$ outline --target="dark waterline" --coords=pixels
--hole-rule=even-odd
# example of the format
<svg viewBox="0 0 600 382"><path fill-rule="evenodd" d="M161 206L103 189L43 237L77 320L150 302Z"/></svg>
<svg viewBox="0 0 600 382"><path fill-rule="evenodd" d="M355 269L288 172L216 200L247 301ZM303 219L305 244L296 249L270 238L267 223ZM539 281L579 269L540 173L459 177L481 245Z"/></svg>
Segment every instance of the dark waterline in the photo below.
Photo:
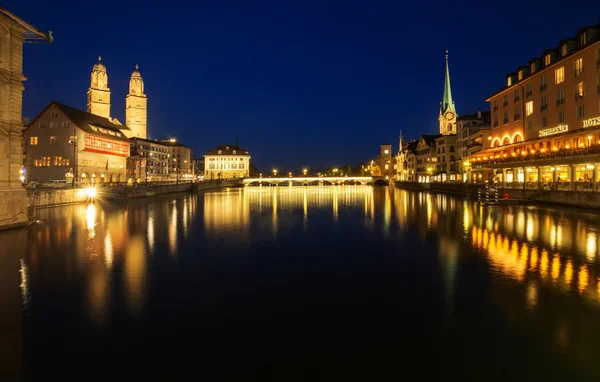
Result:
<svg viewBox="0 0 600 382"><path fill-rule="evenodd" d="M365 380L443 378L459 376L464 380L600 380L600 268L598 264L599 216L566 209L549 209L514 206L482 208L458 198L363 186L306 187L248 188L117 204L102 202L39 211L39 222L26 229L0 232L0 360L0 380L78 380L157 377L221 380L233 374L245 380Z"/></svg>

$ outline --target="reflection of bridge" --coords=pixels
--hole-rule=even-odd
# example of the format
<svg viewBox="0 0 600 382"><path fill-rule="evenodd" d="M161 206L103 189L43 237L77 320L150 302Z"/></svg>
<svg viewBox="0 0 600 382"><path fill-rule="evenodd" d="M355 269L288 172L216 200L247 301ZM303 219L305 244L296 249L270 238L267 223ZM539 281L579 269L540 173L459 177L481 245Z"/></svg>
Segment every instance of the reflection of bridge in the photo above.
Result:
<svg viewBox="0 0 600 382"><path fill-rule="evenodd" d="M270 185L298 185L300 186L305 185L340 185L344 184L348 185L367 184L388 184L388 181L383 178L371 177L345 177L305 177L273 178L247 178L243 180L243 185Z"/></svg>

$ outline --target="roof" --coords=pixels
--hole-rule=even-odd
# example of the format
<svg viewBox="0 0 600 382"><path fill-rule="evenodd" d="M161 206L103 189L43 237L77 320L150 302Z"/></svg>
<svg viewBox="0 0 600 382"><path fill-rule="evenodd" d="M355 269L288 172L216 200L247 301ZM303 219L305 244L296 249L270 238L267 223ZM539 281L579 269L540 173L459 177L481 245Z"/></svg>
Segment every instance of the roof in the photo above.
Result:
<svg viewBox="0 0 600 382"><path fill-rule="evenodd" d="M0 13L4 15L24 28L25 30L24 36L27 43L28 42L49 43L53 41L52 32L45 33L12 13L0 5Z"/></svg>
<svg viewBox="0 0 600 382"><path fill-rule="evenodd" d="M111 139L119 140L129 142L118 126L125 127L121 125L115 125L106 118L99 116L53 101L40 115L51 106L55 105L80 129L88 133L99 136L104 136Z"/></svg>
<svg viewBox="0 0 600 382"><path fill-rule="evenodd" d="M179 146L187 148L189 148L189 147L176 140L168 139L164 139L166 140L158 140L160 143L166 146Z"/></svg>
<svg viewBox="0 0 600 382"><path fill-rule="evenodd" d="M417 141L412 141L405 144L403 149L404 151L408 151L414 154L415 153L419 142Z"/></svg>
<svg viewBox="0 0 600 382"><path fill-rule="evenodd" d="M491 112L489 111L480 111L481 117L478 116L478 112L470 114L463 115L457 118L457 121L471 120L476 119L491 120Z"/></svg>
<svg viewBox="0 0 600 382"><path fill-rule="evenodd" d="M222 155L235 155L231 152L236 151L236 155L248 155L249 153L247 150L242 148L237 145L218 145L216 148L210 151L206 154L204 155L219 155L219 151L220 149ZM229 148L229 150L226 149Z"/></svg>
<svg viewBox="0 0 600 382"><path fill-rule="evenodd" d="M424 140L427 145L431 146L431 143L435 141L438 138L442 136L441 134L437 134L435 135L421 135L420 140Z"/></svg>
<svg viewBox="0 0 600 382"><path fill-rule="evenodd" d="M443 113L449 109L455 114L456 114L455 106L452 97L450 81L449 69L448 64L448 54L446 54L446 64L445 77L443 97L441 104L441 112Z"/></svg>

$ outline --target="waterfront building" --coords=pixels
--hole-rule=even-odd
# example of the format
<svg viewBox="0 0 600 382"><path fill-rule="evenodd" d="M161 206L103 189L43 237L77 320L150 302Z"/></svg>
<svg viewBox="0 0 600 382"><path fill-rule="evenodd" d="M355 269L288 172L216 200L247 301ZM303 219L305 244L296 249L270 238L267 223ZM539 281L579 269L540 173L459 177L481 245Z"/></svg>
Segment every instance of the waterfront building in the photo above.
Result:
<svg viewBox="0 0 600 382"><path fill-rule="evenodd" d="M457 114L455 104L452 98L448 61L448 55L446 51L446 59L445 76L443 96L442 101L440 104L440 110L438 118L439 126L439 131L441 135L445 135L456 134L456 128Z"/></svg>
<svg viewBox="0 0 600 382"><path fill-rule="evenodd" d="M23 82L26 78L22 72L23 64L23 43L48 43L52 41L51 33L46 34L4 8L0 7L0 228L7 228L26 224L28 219L27 194L22 184L23 138L22 110Z"/></svg>
<svg viewBox="0 0 600 382"><path fill-rule="evenodd" d="M48 182L54 180L66 180L70 182L75 178L76 182L87 183L124 182L126 178L126 159L130 153L129 141L121 131L122 126L113 124L109 119L56 102L52 102L31 122L24 132L26 160L26 177L28 181Z"/></svg>
<svg viewBox="0 0 600 382"><path fill-rule="evenodd" d="M547 188L562 190L597 190L596 184L600 162L600 24L580 29L575 37L562 40L557 47L545 50L541 57L532 58L526 66L521 66L506 76L504 87L487 98L492 110L491 147L476 153L468 158L473 171L481 171L483 181L493 181L503 183L506 187Z"/></svg>
<svg viewBox="0 0 600 382"><path fill-rule="evenodd" d="M443 182L457 180L457 161L456 144L457 138L456 134L445 134L435 139L435 148L436 152L435 161L435 169L433 179L434 181Z"/></svg>
<svg viewBox="0 0 600 382"><path fill-rule="evenodd" d="M175 139L172 138L167 140L161 140L159 141L169 149L169 172L171 180L192 180L194 177L192 157L193 158L191 149Z"/></svg>
<svg viewBox="0 0 600 382"><path fill-rule="evenodd" d="M416 182L416 168L417 160L416 151L419 141L402 142L402 139L400 142L401 151L400 149L397 158L397 164L398 164L396 172L397 176L396 177L399 181Z"/></svg>
<svg viewBox="0 0 600 382"><path fill-rule="evenodd" d="M417 160L415 181L422 183L427 183L433 180L432 176L436 168L437 155L436 154L436 139L442 135L422 135L419 140L416 149L416 156Z"/></svg>
<svg viewBox="0 0 600 382"><path fill-rule="evenodd" d="M250 157L248 150L242 148L237 145L220 145L204 155L205 165L204 174L206 180L221 179L229 179L244 178L249 176L250 161Z"/></svg>
<svg viewBox="0 0 600 382"><path fill-rule="evenodd" d="M380 146L380 152L375 161L380 169L380 176L385 177L388 179L394 176L396 172L394 168L394 158L392 152L392 144L385 144Z"/></svg>
<svg viewBox="0 0 600 382"><path fill-rule="evenodd" d="M490 146L491 140L490 130L491 128L491 113L488 111L477 111L476 113L464 115L457 118L457 140L456 147L458 162L458 172L460 176L458 180L462 180L463 182L467 182L469 178L470 169L468 160L468 156L478 151L486 149Z"/></svg>
<svg viewBox="0 0 600 382"><path fill-rule="evenodd" d="M202 157L198 157L200 158L193 158L192 161L192 170L194 175L197 176L204 176L204 166L205 168L204 162L204 158Z"/></svg>
<svg viewBox="0 0 600 382"><path fill-rule="evenodd" d="M131 157L127 160L128 175L127 180L129 183L134 182L143 182L148 181L152 182L169 181L169 165L170 153L169 146L160 141L136 137L130 138L131 144Z"/></svg>

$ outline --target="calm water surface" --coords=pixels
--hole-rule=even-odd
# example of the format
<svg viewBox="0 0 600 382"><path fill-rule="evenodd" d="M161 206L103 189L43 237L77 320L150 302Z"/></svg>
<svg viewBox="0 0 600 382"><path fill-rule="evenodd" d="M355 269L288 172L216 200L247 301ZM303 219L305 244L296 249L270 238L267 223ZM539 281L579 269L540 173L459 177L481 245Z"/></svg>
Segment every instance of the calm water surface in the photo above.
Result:
<svg viewBox="0 0 600 382"><path fill-rule="evenodd" d="M26 229L0 232L0 380L80 380L165 377L169 380L223 380L234 374L242 380L409 380L459 376L464 380L600 380L600 267L598 263L600 219L585 211L512 206L483 208L453 197L362 186L249 188L118 204L102 202L39 211L39 221Z"/></svg>

